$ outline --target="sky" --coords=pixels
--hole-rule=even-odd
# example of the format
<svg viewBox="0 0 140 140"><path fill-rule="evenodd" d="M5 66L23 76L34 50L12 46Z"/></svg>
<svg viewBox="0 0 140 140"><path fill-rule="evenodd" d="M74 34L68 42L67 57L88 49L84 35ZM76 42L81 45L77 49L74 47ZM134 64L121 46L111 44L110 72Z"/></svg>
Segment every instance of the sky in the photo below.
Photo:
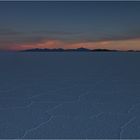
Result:
<svg viewBox="0 0 140 140"><path fill-rule="evenodd" d="M82 47L92 49L106 49L129 50L140 50L140 1L97 1L76 1L29 1L4 1L0 1L0 50L6 50L10 51L17 50L23 50L35 48L78 48Z"/></svg>

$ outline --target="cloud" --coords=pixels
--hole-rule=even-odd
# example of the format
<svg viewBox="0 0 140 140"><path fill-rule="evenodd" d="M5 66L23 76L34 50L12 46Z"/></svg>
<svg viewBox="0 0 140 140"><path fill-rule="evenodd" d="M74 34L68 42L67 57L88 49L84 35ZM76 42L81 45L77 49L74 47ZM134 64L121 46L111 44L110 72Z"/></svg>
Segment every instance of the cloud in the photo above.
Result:
<svg viewBox="0 0 140 140"><path fill-rule="evenodd" d="M95 29L96 30L92 29L87 32L86 30L84 33L76 35L74 40L77 41L82 42L80 41L89 42L93 42L108 41L118 41L123 40L138 39L140 38L140 27L130 27L132 28L127 29L129 28L120 29L116 30L118 29L114 30L116 29L101 29L101 28L97 30Z"/></svg>
<svg viewBox="0 0 140 140"><path fill-rule="evenodd" d="M0 38L0 50L15 50L20 48L20 46L19 48L20 44L18 44L15 42L11 40L1 40Z"/></svg>
<svg viewBox="0 0 140 140"><path fill-rule="evenodd" d="M37 34L48 35L69 35L67 36L72 35L79 35L84 33L80 32L72 31L67 31L53 30L39 30L41 31L37 30L39 31L32 31L33 34Z"/></svg>
<svg viewBox="0 0 140 140"><path fill-rule="evenodd" d="M78 48L82 47L86 48L95 49L99 48L110 49L129 50L131 49L136 50L140 50L140 45L139 47L140 41L140 39L121 40L113 41L107 41L89 42L69 42L60 40L52 39L44 39L44 40L29 42L31 43L27 42L18 43L8 40L10 41L4 41L0 40L1 48L1 50L23 50L35 48L66 48L64 49L71 48Z"/></svg>
<svg viewBox="0 0 140 140"><path fill-rule="evenodd" d="M12 29L6 28L1 29L0 27L0 49L7 50L21 50L33 48L77 48L82 47L94 49L94 48L98 48L127 49L140 49L140 29L136 28L130 29L126 31L115 33L106 32L98 34L98 35L95 34L93 35L89 33L75 32L68 32L49 30L42 31L28 32L23 32Z"/></svg>
<svg viewBox="0 0 140 140"><path fill-rule="evenodd" d="M19 49L24 50L24 49L35 48L64 48L65 47L67 43L63 41L59 40L49 39L43 39L45 40L41 40L40 42L34 42L30 43L32 42L23 44L22 43L19 47Z"/></svg>
<svg viewBox="0 0 140 140"><path fill-rule="evenodd" d="M92 42L68 42L60 40L56 40L50 39L52 40L42 40L41 42L29 44L28 43L26 44L21 44L17 49L21 48L20 49L22 50L34 48L65 48L63 49L72 48L79 48L81 47L93 49L102 48L109 49L130 50L128 49L140 50L140 45L139 47L140 42L140 39L123 40L117 41L108 41Z"/></svg>
<svg viewBox="0 0 140 140"><path fill-rule="evenodd" d="M43 40L48 40L52 39L55 40L59 40L71 42L91 42L110 41L116 41L123 40L136 39L140 38L140 28L136 27L134 28L129 29L122 31L122 30L117 32L109 31L103 31L97 30L99 31L94 32L94 30L90 30L89 32L71 31L53 30L43 30L25 31L21 31L10 28L0 28L0 37L3 38L11 39L16 42L19 43L34 43L40 42Z"/></svg>
<svg viewBox="0 0 140 140"><path fill-rule="evenodd" d="M24 33L19 31L18 31L8 28L0 28L0 36L12 36L10 35L14 36L12 35L16 36L14 35L20 35Z"/></svg>

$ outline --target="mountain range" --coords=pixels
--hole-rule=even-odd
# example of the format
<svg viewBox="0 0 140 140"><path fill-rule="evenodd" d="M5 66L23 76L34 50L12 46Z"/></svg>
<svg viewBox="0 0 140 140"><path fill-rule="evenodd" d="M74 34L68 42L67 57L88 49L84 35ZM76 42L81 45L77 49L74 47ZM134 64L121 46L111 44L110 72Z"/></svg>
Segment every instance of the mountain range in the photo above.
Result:
<svg viewBox="0 0 140 140"><path fill-rule="evenodd" d="M92 49L82 48L70 49L56 48L52 49L46 48L42 49L38 48L33 48L35 49L30 49L19 51L22 52L140 52L140 51L130 50L123 51L119 50L115 50L105 49Z"/></svg>

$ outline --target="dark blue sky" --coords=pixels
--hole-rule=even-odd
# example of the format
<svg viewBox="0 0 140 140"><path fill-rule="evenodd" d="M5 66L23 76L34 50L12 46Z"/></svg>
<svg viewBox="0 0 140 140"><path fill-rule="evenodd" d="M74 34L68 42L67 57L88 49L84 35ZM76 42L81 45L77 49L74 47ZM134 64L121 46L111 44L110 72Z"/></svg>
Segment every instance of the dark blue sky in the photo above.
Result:
<svg viewBox="0 0 140 140"><path fill-rule="evenodd" d="M125 2L127 1L121 2L122 1L114 2L97 2L93 1L87 2L66 2L68 1L54 2L27 2L0 2L0 48L5 50L16 49L33 48L33 46L38 47L65 47L80 47L97 48L107 47L111 48L124 49L140 49L139 45L140 37L140 2ZM130 43L133 46L129 46Z"/></svg>

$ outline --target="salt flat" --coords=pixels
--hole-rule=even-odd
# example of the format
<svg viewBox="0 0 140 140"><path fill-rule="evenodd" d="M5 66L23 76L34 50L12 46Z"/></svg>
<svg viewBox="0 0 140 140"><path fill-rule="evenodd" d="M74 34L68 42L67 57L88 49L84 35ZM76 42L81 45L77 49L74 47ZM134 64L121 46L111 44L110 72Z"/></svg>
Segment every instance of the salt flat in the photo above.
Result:
<svg viewBox="0 0 140 140"><path fill-rule="evenodd" d="M18 52L16 53L0 53L0 138L11 138L18 139L22 138L55 139L86 139L90 138L113 139L134 138L132 139L140 138L140 109L140 53L126 52L98 52L90 53L92 52L58 53L22 53Z"/></svg>

